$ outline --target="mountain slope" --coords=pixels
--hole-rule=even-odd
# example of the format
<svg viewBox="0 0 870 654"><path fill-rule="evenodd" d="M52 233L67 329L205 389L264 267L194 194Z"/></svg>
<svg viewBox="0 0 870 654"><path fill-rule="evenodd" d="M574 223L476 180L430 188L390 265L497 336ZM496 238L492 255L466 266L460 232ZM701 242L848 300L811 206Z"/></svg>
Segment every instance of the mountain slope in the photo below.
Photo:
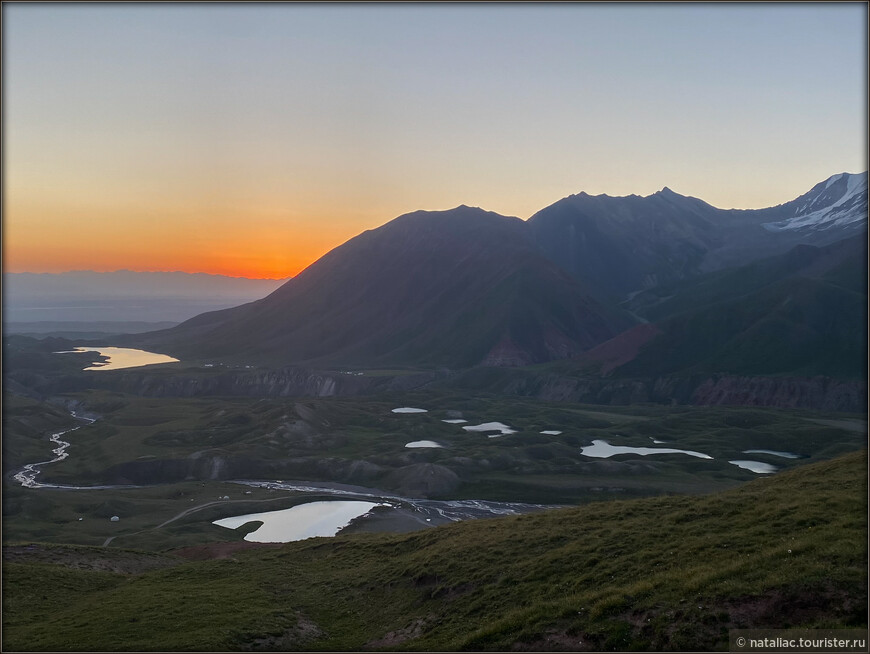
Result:
<svg viewBox="0 0 870 654"><path fill-rule="evenodd" d="M780 208L780 212L788 217L776 221L761 223L764 228L772 232L791 231L806 233L827 231L835 227L850 229L859 227L861 221L866 219L868 183L866 172L858 175L842 173L816 185L807 193Z"/></svg>
<svg viewBox="0 0 870 654"><path fill-rule="evenodd" d="M721 245L715 222L719 211L700 200L679 195L666 188L648 197L630 196L626 197L592 196L583 193L563 199L533 215L528 221L537 241L550 258L579 279L591 281L602 296L620 297L629 292L648 286L696 274L707 251Z"/></svg>
<svg viewBox="0 0 870 654"><path fill-rule="evenodd" d="M332 251L265 299L225 311L203 314L171 330L155 333L138 342L178 353L182 358L230 355L275 363L340 363L344 365L432 365L465 366L481 363L516 365L572 356L614 335L631 324L630 319L590 298L583 287L539 252L522 221L463 206L446 212L412 212L358 236Z"/></svg>
<svg viewBox="0 0 870 654"><path fill-rule="evenodd" d="M565 198L536 213L528 222L544 252L566 270L595 289L601 298L622 299L628 294L696 276L701 273L736 266L784 252L798 244L823 246L857 234L867 234L867 173L856 175L842 173L817 184L807 193L785 204L759 210L726 210L716 208L698 199L680 195L667 188L648 197L630 196L625 197L591 196L583 193Z"/></svg>
<svg viewBox="0 0 870 654"><path fill-rule="evenodd" d="M867 303L866 271L867 257L863 237L854 237L826 247L799 246L785 254L735 269L709 274L688 282L634 297L634 309L655 322L660 334L645 344L635 358L618 369L617 375L640 376L695 372L776 375L786 374L861 379L866 377Z"/></svg>
<svg viewBox="0 0 870 654"><path fill-rule="evenodd" d="M265 299L224 311L203 314L174 329L130 341L183 358L219 357L249 363L361 366L365 367L420 366L522 365L574 357L631 327L635 321L615 306L624 298L655 298L643 290L662 289L712 270L723 270L786 252L797 244L814 247L854 236L854 251L866 250L866 175L839 174L787 204L760 210L723 210L666 189L647 197L570 196L540 211L526 222L463 206L444 212L414 212L364 233L337 248ZM823 292L798 281L750 300L748 293L782 278L775 265L761 264L743 276L739 285L729 278L696 289L693 302L696 309L710 293L716 301L737 300L731 290L740 288L750 304L730 304L725 320L709 325L709 316L688 320L677 331L698 346L677 352L672 363L660 362L669 370L712 352L713 338L732 337L754 325L759 337L772 338L776 330L814 332L815 337L796 337L795 345L819 347L828 337L837 338L847 326L824 328L800 324L821 305ZM844 309L849 320L856 316L861 294L850 297L840 288L828 300L827 310ZM780 301L792 296L799 301L788 310L764 318ZM774 357L762 372L774 374L785 359ZM714 357L710 365L727 364L728 358ZM789 370L801 367L791 357ZM832 363L825 369L836 370L842 366ZM630 300L629 308L644 304Z"/></svg>
<svg viewBox="0 0 870 654"><path fill-rule="evenodd" d="M866 450L760 479L721 494L604 502L522 516L463 522L407 535L356 535L232 551L214 560L182 562L168 569L148 569L171 562L141 552L140 574L113 574L86 568L132 567L136 553L102 548L37 547L21 547L7 553L15 562L4 562L4 647L9 650L178 651L219 651L251 649L349 651L394 649L421 651L491 650L708 651L727 649L730 628L867 628L867 463ZM54 549L58 565L49 564Z"/></svg>

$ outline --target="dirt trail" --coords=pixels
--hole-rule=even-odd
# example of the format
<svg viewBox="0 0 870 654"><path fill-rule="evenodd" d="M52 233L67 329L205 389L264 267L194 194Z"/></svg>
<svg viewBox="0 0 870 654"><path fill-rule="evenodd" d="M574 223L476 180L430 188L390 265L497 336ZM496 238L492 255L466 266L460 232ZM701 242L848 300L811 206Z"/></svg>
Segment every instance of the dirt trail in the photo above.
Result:
<svg viewBox="0 0 870 654"><path fill-rule="evenodd" d="M290 496L281 496L279 497L264 499L234 500L221 500L209 502L189 508L182 512L151 529L158 529L163 527L168 524L197 511L207 507L221 504L244 503L256 503L269 502L286 499Z"/></svg>

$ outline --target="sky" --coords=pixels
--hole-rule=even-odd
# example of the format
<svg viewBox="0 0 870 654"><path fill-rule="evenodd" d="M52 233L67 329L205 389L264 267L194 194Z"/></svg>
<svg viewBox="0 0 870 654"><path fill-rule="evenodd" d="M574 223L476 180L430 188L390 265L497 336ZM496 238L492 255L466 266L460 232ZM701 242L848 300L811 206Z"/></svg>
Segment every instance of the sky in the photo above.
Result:
<svg viewBox="0 0 870 654"><path fill-rule="evenodd" d="M792 200L832 174L867 170L867 7L866 3L772 4L363 4L51 4L3 3L3 271L56 272L71 270L174 270L276 279L293 275L345 240L412 210L444 210L464 204L524 219L569 194L647 195L666 187L723 208L761 208Z"/></svg>

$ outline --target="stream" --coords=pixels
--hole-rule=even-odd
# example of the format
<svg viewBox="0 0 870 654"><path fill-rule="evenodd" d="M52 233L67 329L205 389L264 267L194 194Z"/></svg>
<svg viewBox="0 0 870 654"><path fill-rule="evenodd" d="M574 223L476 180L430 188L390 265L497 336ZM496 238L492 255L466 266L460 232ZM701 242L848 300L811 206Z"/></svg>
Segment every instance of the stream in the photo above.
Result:
<svg viewBox="0 0 870 654"><path fill-rule="evenodd" d="M59 446L52 450L56 458L36 463L26 464L14 477L23 487L32 489L45 488L67 490L93 490L127 488L135 488L139 486L125 485L110 485L78 486L55 484L44 484L36 481L36 477L43 471L37 469L42 466L62 461L69 456L67 449L71 443L60 439L63 436L95 422L97 418L90 418L79 415L74 411L70 411L70 415L76 419L86 421L86 424L79 425L51 435L49 440Z"/></svg>
<svg viewBox="0 0 870 654"><path fill-rule="evenodd" d="M525 503L482 500L433 500L418 498L408 498L395 495L376 489L342 484L313 482L238 480L233 483L236 483L252 487L293 491L303 493L335 495L344 498L367 498L386 502L396 508L403 506L421 515L423 520L435 524L490 517L514 515L555 508L560 508L561 505L545 505Z"/></svg>
<svg viewBox="0 0 870 654"><path fill-rule="evenodd" d="M60 437L79 429L85 425L80 425L55 433L50 436L49 440L59 446L51 451L55 456L55 458L45 461L25 465L23 469L14 475L14 479L19 482L26 488L34 488L57 487L49 484L42 484L36 481L37 475L42 471L37 469L45 465L58 462L65 459L69 456L66 450L70 445L69 442L61 440ZM95 419L79 416L73 411L69 412L74 418L87 421L87 425L95 422Z"/></svg>

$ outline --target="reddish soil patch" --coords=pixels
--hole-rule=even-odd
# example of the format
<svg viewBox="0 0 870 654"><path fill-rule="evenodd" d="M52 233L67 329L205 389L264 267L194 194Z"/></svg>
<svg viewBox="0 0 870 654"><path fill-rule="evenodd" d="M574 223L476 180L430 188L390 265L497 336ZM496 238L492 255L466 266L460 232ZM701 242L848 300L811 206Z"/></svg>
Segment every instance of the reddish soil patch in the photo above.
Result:
<svg viewBox="0 0 870 654"><path fill-rule="evenodd" d="M581 359L590 362L601 363L601 373L606 374L612 370L630 361L636 357L641 347L650 341L661 332L654 324L648 323L636 326L589 350L582 355Z"/></svg>

